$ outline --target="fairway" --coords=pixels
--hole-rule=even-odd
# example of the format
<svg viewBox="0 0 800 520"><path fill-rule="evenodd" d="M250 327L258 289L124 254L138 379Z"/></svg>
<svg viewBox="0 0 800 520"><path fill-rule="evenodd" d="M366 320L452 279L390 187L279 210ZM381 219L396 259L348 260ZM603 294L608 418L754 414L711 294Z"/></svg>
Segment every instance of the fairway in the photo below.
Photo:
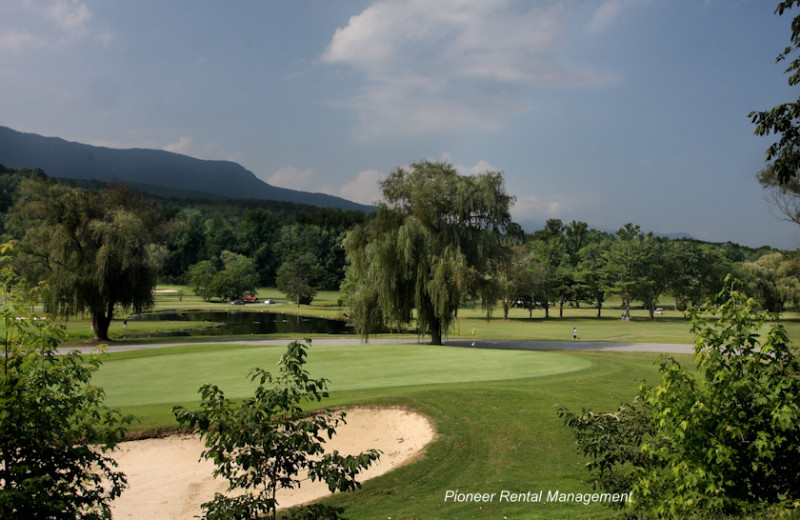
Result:
<svg viewBox="0 0 800 520"><path fill-rule="evenodd" d="M308 367L314 377L329 378L332 397L316 406L348 406L403 407L419 412L431 420L437 436L418 461L366 482L359 492L338 494L324 501L347 507L347 517L353 520L373 520L377 518L419 518L448 520L512 518L516 519L607 518L610 512L600 505L546 503L538 504L491 503L477 509L475 504L445 502L446 491L483 492L554 490L590 493L584 459L577 454L572 437L556 415L557 407L608 409L633 398L640 382L654 379L656 353L506 351L404 344L335 346L311 345ZM144 431L176 425L171 410L173 403L195 406L199 399L197 389L204 383L218 384L231 398L251 395L252 387L246 376L255 365L276 372L275 364L286 346L188 345L109 354L93 381L106 389L108 404L142 419L132 427Z"/></svg>
<svg viewBox="0 0 800 520"><path fill-rule="evenodd" d="M313 377L323 377L330 380L329 388L332 392L406 386L503 380L546 376L585 369L591 366L591 362L582 358L549 352L483 350L423 345L384 345L316 346L312 343L307 367ZM285 347L211 345L200 348L171 347L157 352L132 352L108 355L93 382L106 390L108 406L124 408L145 405L169 405L199 400L198 389L202 384L211 383L220 386L229 397L243 397L251 393L253 386L246 376L252 368L259 367L275 373L276 364Z"/></svg>

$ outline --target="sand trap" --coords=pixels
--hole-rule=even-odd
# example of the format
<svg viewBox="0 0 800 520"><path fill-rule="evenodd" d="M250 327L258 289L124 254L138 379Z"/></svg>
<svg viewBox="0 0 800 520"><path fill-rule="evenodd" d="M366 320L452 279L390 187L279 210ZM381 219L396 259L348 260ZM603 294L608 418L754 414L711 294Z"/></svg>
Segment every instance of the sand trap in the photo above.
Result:
<svg viewBox="0 0 800 520"><path fill-rule="evenodd" d="M201 503L211 500L216 492L226 493L226 481L212 478L213 463L199 460L204 444L195 436L177 435L167 438L125 442L113 454L121 469L128 477L128 489L111 505L114 519L163 520L189 519L201 514ZM337 428L337 435L325 445L327 451L337 450L346 455L359 453L372 448L383 451L379 461L358 477L360 482L383 474L412 460L434 437L434 431L428 420L419 414L402 409L355 408L346 411L347 424ZM287 507L313 501L330 493L324 483L304 481L300 489L278 492L279 507Z"/></svg>

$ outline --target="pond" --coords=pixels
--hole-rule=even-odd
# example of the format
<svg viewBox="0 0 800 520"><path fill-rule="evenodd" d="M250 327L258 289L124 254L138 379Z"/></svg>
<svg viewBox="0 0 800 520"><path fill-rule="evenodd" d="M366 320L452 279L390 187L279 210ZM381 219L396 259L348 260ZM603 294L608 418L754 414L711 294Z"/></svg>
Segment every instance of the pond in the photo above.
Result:
<svg viewBox="0 0 800 520"><path fill-rule="evenodd" d="M146 313L131 316L130 320L153 321L183 321L208 322L208 328L202 330L202 334L217 335L268 334L311 334L315 333L324 334L346 334L353 333L353 329L347 326L346 321L292 315L261 311L253 312L233 310L229 311L173 311Z"/></svg>

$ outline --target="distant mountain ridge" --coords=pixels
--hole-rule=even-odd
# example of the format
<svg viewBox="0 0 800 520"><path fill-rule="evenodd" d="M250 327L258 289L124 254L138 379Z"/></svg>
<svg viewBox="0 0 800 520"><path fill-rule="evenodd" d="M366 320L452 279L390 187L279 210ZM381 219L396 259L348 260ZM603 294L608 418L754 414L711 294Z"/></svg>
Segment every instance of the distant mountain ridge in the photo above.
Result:
<svg viewBox="0 0 800 520"><path fill-rule="evenodd" d="M109 183L123 183L137 189L158 195L177 198L237 199L264 199L326 207L357 210L370 212L375 208L330 195L294 190L272 186L258 178L254 174L237 163L230 161L204 160L156 149L115 149L72 142L56 137L46 137L31 133L23 133L0 125L0 163L15 169L43 169L48 176L58 178L93 180Z"/></svg>

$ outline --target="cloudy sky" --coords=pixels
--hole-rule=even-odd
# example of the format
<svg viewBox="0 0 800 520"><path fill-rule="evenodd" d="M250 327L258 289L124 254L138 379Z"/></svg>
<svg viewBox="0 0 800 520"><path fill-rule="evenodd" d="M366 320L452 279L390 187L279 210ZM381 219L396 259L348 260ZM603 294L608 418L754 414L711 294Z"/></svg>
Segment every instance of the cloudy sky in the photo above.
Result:
<svg viewBox="0 0 800 520"><path fill-rule="evenodd" d="M771 139L755 137L748 114L798 97L774 59L788 43L791 12L780 17L772 13L777 0L240 0L233 2L197 0L17 0L0 3L0 126L102 146L159 148L203 158L235 160L271 184L296 189L325 192L368 204L379 197L378 181L395 168L422 159L449 160L465 173L503 170L508 191L517 197L512 213L517 221L540 223L549 218L587 221L592 227L615 230L629 221L656 233L688 233L698 239L800 248L800 228L775 219L755 179Z"/></svg>

